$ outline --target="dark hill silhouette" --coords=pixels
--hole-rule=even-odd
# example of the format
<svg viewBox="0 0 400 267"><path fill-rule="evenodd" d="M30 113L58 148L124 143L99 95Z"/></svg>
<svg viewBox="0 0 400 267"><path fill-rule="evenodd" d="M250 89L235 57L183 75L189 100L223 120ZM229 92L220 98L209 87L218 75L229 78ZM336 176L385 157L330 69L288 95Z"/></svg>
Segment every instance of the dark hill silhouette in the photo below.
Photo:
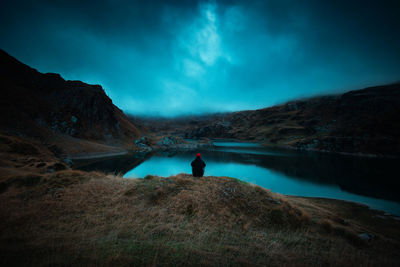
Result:
<svg viewBox="0 0 400 267"><path fill-rule="evenodd" d="M0 110L1 114L0 125L2 132L24 136L46 139L56 136L65 136L111 144L122 143L126 141L130 141L140 135L139 130L128 120L123 112L113 104L100 85L91 85L78 81L66 81L59 74L49 73L44 74L20 62L2 50L0 50Z"/></svg>

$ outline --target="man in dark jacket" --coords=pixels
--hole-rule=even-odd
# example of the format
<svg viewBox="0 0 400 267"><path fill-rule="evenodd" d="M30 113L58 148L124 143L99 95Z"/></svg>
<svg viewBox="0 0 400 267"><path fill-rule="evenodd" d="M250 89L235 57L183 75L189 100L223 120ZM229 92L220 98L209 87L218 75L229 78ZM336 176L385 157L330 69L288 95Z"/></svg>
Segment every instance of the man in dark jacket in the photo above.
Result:
<svg viewBox="0 0 400 267"><path fill-rule="evenodd" d="M201 154L199 153L197 153L196 158L191 162L192 170L192 175L196 177L202 177L204 174L204 169L206 165L204 161L201 158Z"/></svg>

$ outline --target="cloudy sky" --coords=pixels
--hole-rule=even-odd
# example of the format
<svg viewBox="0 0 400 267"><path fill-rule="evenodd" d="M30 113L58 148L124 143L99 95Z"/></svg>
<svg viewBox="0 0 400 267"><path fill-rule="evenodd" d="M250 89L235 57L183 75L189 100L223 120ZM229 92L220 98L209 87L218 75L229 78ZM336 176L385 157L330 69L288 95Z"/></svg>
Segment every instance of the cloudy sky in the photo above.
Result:
<svg viewBox="0 0 400 267"><path fill-rule="evenodd" d="M344 91L368 86L400 81L400 1L371 1L311 0L307 1L277 0L228 0L220 1L160 0L126 1L122 0L78 1L51 0L45 1L16 1L3 2L0 12L0 47L18 59L42 72L60 73L65 79L76 80L102 85L115 104L129 114L170 116L262 108L298 98Z"/></svg>

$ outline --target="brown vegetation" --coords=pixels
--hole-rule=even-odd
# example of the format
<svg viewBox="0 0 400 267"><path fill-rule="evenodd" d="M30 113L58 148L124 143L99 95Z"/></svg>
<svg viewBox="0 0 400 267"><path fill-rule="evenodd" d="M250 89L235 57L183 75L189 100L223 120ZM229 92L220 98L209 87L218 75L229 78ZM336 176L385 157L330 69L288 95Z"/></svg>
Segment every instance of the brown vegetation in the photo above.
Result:
<svg viewBox="0 0 400 267"><path fill-rule="evenodd" d="M0 227L1 265L12 265L226 265L322 265L327 264L336 266L363 265L398 265L400 253L399 232L399 222L389 218L383 219L372 217L375 213L363 206L341 201L282 196L265 189L229 177L204 177L199 179L186 174L168 177L147 176L143 179L127 179L96 172L87 173L81 171L66 170L52 173L2 178L0 200ZM373 233L374 237L371 241L361 240L357 235L363 232Z"/></svg>

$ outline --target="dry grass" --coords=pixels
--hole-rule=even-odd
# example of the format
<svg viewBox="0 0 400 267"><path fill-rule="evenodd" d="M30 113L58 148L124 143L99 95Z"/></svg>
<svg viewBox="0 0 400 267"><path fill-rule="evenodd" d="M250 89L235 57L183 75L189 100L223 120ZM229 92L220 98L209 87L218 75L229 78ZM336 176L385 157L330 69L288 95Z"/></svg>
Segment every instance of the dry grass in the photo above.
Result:
<svg viewBox="0 0 400 267"><path fill-rule="evenodd" d="M261 188L226 177L205 177L198 179L185 174L165 178L147 175L144 179L125 179L106 174L66 170L50 174L39 174L32 184L28 176L14 178L0 195L1 265L198 265L270 265L274 266L323 265L343 266L358 265L399 265L399 236L393 238L368 225L354 221L348 226L340 225L340 220L334 220L335 209L328 217L324 211L326 207L309 199L285 197ZM375 231L377 238L370 242L361 242L356 235L362 229Z"/></svg>

